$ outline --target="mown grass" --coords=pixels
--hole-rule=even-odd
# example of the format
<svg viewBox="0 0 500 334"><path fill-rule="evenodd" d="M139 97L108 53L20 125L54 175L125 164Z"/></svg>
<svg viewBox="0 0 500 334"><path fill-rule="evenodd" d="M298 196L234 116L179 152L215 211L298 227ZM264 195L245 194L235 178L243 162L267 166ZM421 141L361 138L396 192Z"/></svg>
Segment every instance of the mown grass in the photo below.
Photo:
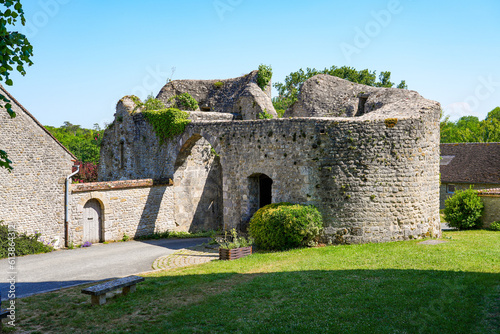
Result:
<svg viewBox="0 0 500 334"><path fill-rule="evenodd" d="M17 301L17 331L48 333L331 333L497 333L500 329L500 233L488 231L445 232L444 239L449 242L437 245L423 245L416 241L301 249L286 252L260 253L235 261L215 261L202 265L148 274L146 281L137 286L137 292L109 300L107 304L99 307L92 307L88 296L79 294L81 287L21 299Z"/></svg>

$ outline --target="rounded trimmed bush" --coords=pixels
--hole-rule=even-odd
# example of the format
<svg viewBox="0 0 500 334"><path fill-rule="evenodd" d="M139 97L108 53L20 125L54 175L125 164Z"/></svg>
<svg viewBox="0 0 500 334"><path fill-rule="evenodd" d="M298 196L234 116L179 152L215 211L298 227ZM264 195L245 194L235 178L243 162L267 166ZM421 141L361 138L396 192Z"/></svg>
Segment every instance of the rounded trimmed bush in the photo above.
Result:
<svg viewBox="0 0 500 334"><path fill-rule="evenodd" d="M482 225L481 218L484 206L481 199L477 194L477 191L472 189L468 189L464 191L458 190L451 198L446 199L444 212L446 221L448 222L449 226L457 228L461 230L466 229L480 228Z"/></svg>
<svg viewBox="0 0 500 334"><path fill-rule="evenodd" d="M303 246L307 246L314 242L319 235L323 226L322 216L315 206L309 205L304 205L288 203L274 203L263 207L254 214L250 221L249 228L249 232L259 247L269 250L283 250Z"/></svg>

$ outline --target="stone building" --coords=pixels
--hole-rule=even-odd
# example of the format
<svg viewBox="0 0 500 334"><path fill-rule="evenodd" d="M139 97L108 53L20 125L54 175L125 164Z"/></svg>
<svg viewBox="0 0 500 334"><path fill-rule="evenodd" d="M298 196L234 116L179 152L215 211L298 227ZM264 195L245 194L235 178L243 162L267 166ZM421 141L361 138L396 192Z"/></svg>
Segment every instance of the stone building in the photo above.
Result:
<svg viewBox="0 0 500 334"><path fill-rule="evenodd" d="M0 84L0 93L9 99L16 114L16 118L11 118L4 108L0 109L0 148L7 152L14 168L10 174L6 169L0 168L0 220L4 220L4 224L15 225L18 231L33 234L39 231L45 240L56 240L57 246L62 246L65 234L64 218L65 178L72 173L73 160L77 159L64 147L13 97Z"/></svg>
<svg viewBox="0 0 500 334"><path fill-rule="evenodd" d="M500 143L448 143L440 145L441 156L440 165L441 180L440 193L440 208L444 210L445 200L453 195L456 190L465 190L471 187L477 190L495 188L500 188Z"/></svg>
<svg viewBox="0 0 500 334"><path fill-rule="evenodd" d="M255 77L252 73L241 78L231 79L236 86L231 88L228 102L212 95L217 81L172 81L160 91L158 98L168 102L168 96L188 91L201 100L200 111L190 112L191 123L186 126L184 133L161 144L153 128L139 111L133 99L126 97L119 101L113 125L104 135L99 176L101 182L94 188L73 192L73 206L80 205L74 212L76 227L81 216L81 206L88 199L97 197L105 216L114 215L114 224L104 225L101 235L120 236L127 226L132 236L161 229L190 231L218 227L245 229L253 213L265 204L283 201L316 205L323 216L325 225L323 240L332 243L352 243L381 242L440 235L439 202L439 103L424 99L414 91L364 86L326 75L315 76L304 83L297 103L280 119L257 120L258 112L271 103L269 95L255 92ZM116 187L128 180L153 185L144 187L141 194L127 195ZM131 208L131 213L115 219L121 205L138 197L142 203ZM144 216L140 227L134 218ZM256 93L248 95L248 86ZM140 214L147 207L147 215Z"/></svg>

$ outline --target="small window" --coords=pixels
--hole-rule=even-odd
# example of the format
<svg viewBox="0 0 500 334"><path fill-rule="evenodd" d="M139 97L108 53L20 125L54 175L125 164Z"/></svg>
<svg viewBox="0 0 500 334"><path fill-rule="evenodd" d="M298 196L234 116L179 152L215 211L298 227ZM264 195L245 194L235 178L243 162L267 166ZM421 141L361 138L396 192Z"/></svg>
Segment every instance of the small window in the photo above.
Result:
<svg viewBox="0 0 500 334"><path fill-rule="evenodd" d="M451 184L448 184L447 187L447 193L454 193L455 191L455 185Z"/></svg>

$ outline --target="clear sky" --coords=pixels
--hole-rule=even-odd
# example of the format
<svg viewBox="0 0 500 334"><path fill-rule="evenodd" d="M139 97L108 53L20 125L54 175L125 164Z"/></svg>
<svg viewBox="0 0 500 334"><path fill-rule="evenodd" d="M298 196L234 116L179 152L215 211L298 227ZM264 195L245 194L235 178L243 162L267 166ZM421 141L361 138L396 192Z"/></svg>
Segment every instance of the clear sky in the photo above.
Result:
<svg viewBox="0 0 500 334"><path fill-rule="evenodd" d="M144 99L150 93L156 95L167 79L221 79L239 76L257 68L259 64L272 65L274 82L282 82L289 73L308 66L322 69L333 65L392 72L392 81L406 80L409 87L425 97L440 102L445 112L455 119L465 115L473 115L483 119L489 111L500 104L500 30L498 23L500 4L498 0L455 1L443 0L373 0L343 1L321 0L300 1L246 0L192 0L176 1L144 0L22 0L28 25L22 28L34 47L33 66L27 68L27 76L13 75L14 86L6 88L44 125L61 126L65 120L90 129L96 123L103 125L112 121L116 102L125 95L135 94Z"/></svg>

